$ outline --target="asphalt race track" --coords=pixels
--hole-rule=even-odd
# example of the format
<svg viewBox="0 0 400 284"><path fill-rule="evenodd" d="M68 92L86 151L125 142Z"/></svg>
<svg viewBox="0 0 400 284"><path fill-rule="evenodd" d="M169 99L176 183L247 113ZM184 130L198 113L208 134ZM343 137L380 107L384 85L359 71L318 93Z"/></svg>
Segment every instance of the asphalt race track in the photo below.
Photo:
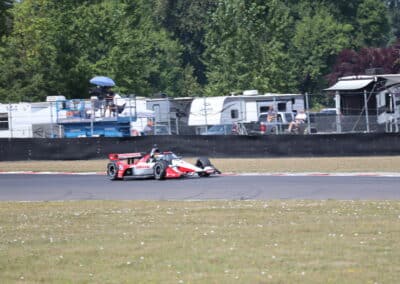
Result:
<svg viewBox="0 0 400 284"><path fill-rule="evenodd" d="M400 200L400 177L362 176L267 176L263 175L249 176L218 176L206 178L191 178L175 180L156 181L151 179L143 180L134 179L122 181L109 181L105 175L51 175L1 174L0 179L0 201L47 201L70 200L255 200L288 199L317 200L326 199L349 200Z"/></svg>

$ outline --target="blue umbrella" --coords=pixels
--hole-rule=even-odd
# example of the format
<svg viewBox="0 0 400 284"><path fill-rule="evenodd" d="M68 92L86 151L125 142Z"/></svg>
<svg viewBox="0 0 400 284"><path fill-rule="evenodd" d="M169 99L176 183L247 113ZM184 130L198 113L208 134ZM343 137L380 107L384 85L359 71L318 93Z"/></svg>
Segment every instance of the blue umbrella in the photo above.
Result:
<svg viewBox="0 0 400 284"><path fill-rule="evenodd" d="M94 84L98 86L112 87L116 85L114 81L111 78L103 76L94 76L90 81L90 83Z"/></svg>

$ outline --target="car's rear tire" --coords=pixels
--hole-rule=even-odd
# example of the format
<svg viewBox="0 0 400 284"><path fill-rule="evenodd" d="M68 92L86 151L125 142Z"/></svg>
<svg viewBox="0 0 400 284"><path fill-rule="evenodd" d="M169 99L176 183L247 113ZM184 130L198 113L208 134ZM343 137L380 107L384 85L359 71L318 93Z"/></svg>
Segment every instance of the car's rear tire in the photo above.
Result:
<svg viewBox="0 0 400 284"><path fill-rule="evenodd" d="M207 157L202 157L198 158L195 165L198 167L203 169L208 166L212 166L211 162L210 161ZM204 177L208 177L209 175L208 173L202 172L204 173L199 173L199 176Z"/></svg>
<svg viewBox="0 0 400 284"><path fill-rule="evenodd" d="M108 163L107 168L107 176L108 176L110 180L114 181L119 179L118 176L118 167L116 163L112 162L113 163Z"/></svg>
<svg viewBox="0 0 400 284"><path fill-rule="evenodd" d="M161 180L165 179L166 174L166 170L168 166L168 163L166 161L160 160L162 161L159 161L155 164L153 170L154 168L154 176L156 180Z"/></svg>

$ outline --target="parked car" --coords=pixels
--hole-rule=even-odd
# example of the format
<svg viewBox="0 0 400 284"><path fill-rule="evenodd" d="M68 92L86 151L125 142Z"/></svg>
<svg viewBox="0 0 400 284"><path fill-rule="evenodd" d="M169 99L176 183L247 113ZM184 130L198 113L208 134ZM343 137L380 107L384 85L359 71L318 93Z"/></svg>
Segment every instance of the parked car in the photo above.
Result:
<svg viewBox="0 0 400 284"><path fill-rule="evenodd" d="M169 127L166 125L158 125L154 126L154 135L170 135Z"/></svg>
<svg viewBox="0 0 400 284"><path fill-rule="evenodd" d="M284 133L288 127L290 123L294 118L293 112L277 112L274 121L268 121L268 113L260 113L259 118L257 122L249 123L245 124L246 129L248 134L253 135L262 135L280 133Z"/></svg>
<svg viewBox="0 0 400 284"><path fill-rule="evenodd" d="M208 128L208 130L200 134L203 135L229 135L236 134L236 132L234 124L222 124L220 125L214 125Z"/></svg>

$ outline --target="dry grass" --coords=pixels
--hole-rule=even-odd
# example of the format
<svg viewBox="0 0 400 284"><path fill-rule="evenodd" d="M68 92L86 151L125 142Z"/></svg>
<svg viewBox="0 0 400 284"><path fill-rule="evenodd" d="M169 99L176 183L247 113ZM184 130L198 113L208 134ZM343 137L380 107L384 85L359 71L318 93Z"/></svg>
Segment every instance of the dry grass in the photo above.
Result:
<svg viewBox="0 0 400 284"><path fill-rule="evenodd" d="M327 158L282 158L248 159L220 159L214 158L210 160L223 172L317 172L398 172L400 169L400 156L387 156L383 157L349 157ZM29 161L7 162L0 162L0 171L55 171L100 172L104 171L108 160L90 160L88 161ZM188 158L187 161L194 162L195 158Z"/></svg>
<svg viewBox="0 0 400 284"><path fill-rule="evenodd" d="M400 273L400 244L398 240L400 229L400 203L395 201L358 202L348 201L256 201L234 202L227 201L213 202L118 202L79 202L37 203L2 203L0 209L0 278L3 283L216 283L397 283Z"/></svg>

